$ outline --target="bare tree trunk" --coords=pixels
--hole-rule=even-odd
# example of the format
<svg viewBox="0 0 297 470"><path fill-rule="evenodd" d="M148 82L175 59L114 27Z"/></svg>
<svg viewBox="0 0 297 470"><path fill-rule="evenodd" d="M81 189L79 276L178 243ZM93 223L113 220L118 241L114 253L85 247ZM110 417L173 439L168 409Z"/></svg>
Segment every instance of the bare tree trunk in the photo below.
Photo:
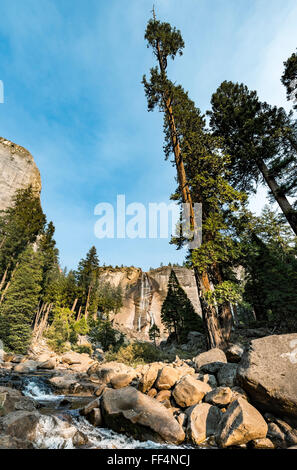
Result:
<svg viewBox="0 0 297 470"><path fill-rule="evenodd" d="M269 187L274 197L286 218L293 231L297 236L297 212L291 205L286 197L282 192L279 186L274 177L271 176L269 170L262 158L258 158L256 161L259 168L262 174L264 179Z"/></svg>
<svg viewBox="0 0 297 470"><path fill-rule="evenodd" d="M40 338L41 338L47 326L48 318L49 315L51 311L53 304L49 304L42 319L41 320L39 326L37 330L36 337L36 341Z"/></svg>
<svg viewBox="0 0 297 470"><path fill-rule="evenodd" d="M10 281L6 284L5 288L2 293L0 301L0 305L1 305L4 299L6 292L10 285Z"/></svg>
<svg viewBox="0 0 297 470"><path fill-rule="evenodd" d="M90 297L90 295L92 288L91 284L88 289L88 293L87 298L85 310L85 317L87 320L88 316L88 312Z"/></svg>
<svg viewBox="0 0 297 470"><path fill-rule="evenodd" d="M38 308L35 319L34 323L33 334L36 331L38 326L39 320L43 312L46 308L47 307L47 303L45 304L43 303L40 308Z"/></svg>
<svg viewBox="0 0 297 470"><path fill-rule="evenodd" d="M233 318L230 303L228 302L224 302L220 309L220 315L219 313L221 327L222 329L223 336L226 342L228 342L230 338L232 330L233 322ZM218 283L221 284L223 281L223 277L221 273L220 267L216 264L214 264L214 275Z"/></svg>
<svg viewBox="0 0 297 470"><path fill-rule="evenodd" d="M8 271L8 267L7 267L2 278L0 285L0 291L1 291L4 285L7 275Z"/></svg>
<svg viewBox="0 0 297 470"><path fill-rule="evenodd" d="M77 321L80 320L81 316L82 305L81 307L80 305L77 318Z"/></svg>
<svg viewBox="0 0 297 470"><path fill-rule="evenodd" d="M73 311L74 313L78 300L78 299L77 297L74 301L71 311Z"/></svg>

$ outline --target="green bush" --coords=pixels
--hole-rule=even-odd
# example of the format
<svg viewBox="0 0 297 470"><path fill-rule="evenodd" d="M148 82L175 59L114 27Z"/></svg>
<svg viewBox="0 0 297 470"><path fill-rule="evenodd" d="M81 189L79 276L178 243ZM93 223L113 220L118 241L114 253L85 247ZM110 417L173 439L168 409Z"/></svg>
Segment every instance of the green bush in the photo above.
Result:
<svg viewBox="0 0 297 470"><path fill-rule="evenodd" d="M113 326L111 322L107 320L100 320L95 320L94 325L89 334L92 343L97 344L95 343L100 343L104 351L109 350L112 346L113 351L117 351L124 343L124 335L120 332L113 328Z"/></svg>
<svg viewBox="0 0 297 470"><path fill-rule="evenodd" d="M91 346L85 345L80 345L75 347L75 351L81 354L85 353L90 355L91 356L93 352L93 350Z"/></svg>
<svg viewBox="0 0 297 470"><path fill-rule="evenodd" d="M124 363L128 365L134 365L162 361L170 358L163 352L152 344L143 342L136 342L130 344L126 346L121 346L117 351L109 350L105 357L106 361L114 361Z"/></svg>

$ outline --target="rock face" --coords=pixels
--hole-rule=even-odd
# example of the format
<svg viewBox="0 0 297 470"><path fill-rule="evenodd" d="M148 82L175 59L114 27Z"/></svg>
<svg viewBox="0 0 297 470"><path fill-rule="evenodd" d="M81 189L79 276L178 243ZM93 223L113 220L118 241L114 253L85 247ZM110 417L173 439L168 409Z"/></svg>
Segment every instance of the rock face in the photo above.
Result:
<svg viewBox="0 0 297 470"><path fill-rule="evenodd" d="M41 180L39 171L31 154L24 148L0 137L0 210L5 210L11 205L13 196L17 190L25 188L31 185L34 191L39 195L41 190Z"/></svg>
<svg viewBox="0 0 297 470"><path fill-rule="evenodd" d="M114 316L113 322L115 327L121 330L127 329L147 338L148 331L152 323L155 322L163 333L164 327L161 322L161 308L167 294L168 281L172 269L173 269L182 287L185 291L192 303L198 315L201 315L201 309L194 274L192 270L182 267L166 267L155 268L146 273L139 268L101 268L100 273L100 278L103 282L107 282L115 286L121 286L123 294L123 305L119 312Z"/></svg>
<svg viewBox="0 0 297 470"><path fill-rule="evenodd" d="M297 334L290 334L286 335L275 335L251 341L250 348L244 355L239 367L237 379L241 386L249 395L254 403L259 405L263 409L282 415L288 415L297 418Z"/></svg>
<svg viewBox="0 0 297 470"><path fill-rule="evenodd" d="M102 409L104 422L112 429L116 431L127 432L131 433L134 437L142 441L148 439L152 439L156 441L167 442L177 444L181 443L185 438L185 433L180 425L169 410L156 400L143 394L132 387L128 387L117 390L106 389L102 396Z"/></svg>

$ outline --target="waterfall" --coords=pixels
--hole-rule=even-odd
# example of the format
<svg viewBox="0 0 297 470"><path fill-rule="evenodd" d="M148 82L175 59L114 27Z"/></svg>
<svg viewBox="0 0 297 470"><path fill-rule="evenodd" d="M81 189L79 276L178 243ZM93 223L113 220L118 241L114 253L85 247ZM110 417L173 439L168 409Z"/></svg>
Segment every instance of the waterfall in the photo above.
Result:
<svg viewBox="0 0 297 470"><path fill-rule="evenodd" d="M140 280L140 295L139 299L138 306L136 306L136 313L135 318L136 322L135 326L138 332L141 332L142 328L146 326L148 322L147 320L150 319L151 324L151 314L149 311L152 298L152 292L150 282L147 273L142 273Z"/></svg>

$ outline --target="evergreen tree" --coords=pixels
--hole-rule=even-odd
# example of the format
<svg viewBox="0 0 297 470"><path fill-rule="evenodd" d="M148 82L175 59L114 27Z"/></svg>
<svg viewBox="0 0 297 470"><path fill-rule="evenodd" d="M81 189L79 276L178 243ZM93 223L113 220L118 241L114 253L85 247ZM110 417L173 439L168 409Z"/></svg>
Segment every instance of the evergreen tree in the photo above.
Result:
<svg viewBox="0 0 297 470"><path fill-rule="evenodd" d="M3 213L0 219L0 275L3 277L6 271L6 280L8 280L15 267L18 258L28 245L34 243L37 237L42 231L45 225L46 219L41 207L39 196L33 190L31 186L27 188L17 191L14 197L12 206Z"/></svg>
<svg viewBox="0 0 297 470"><path fill-rule="evenodd" d="M174 332L176 339L178 343L182 342L186 338L189 331L198 331L203 329L203 324L201 319L195 311L193 305L185 292L180 285L175 273L172 269L171 271L168 283L168 290L167 295L163 303L161 311L161 320L162 322L169 332Z"/></svg>
<svg viewBox="0 0 297 470"><path fill-rule="evenodd" d="M282 76L282 84L286 87L287 93L287 99L293 103L293 107L297 110L297 53L293 53L284 64L285 68L284 72Z"/></svg>
<svg viewBox="0 0 297 470"><path fill-rule="evenodd" d="M55 228L52 222L50 222L45 228L43 232L40 236L38 242L38 249L42 254L44 262L43 265L43 271L42 294L43 294L46 288L46 286L50 279L49 279L51 271L58 266L58 250L56 247L56 243L54 239Z"/></svg>
<svg viewBox="0 0 297 470"><path fill-rule="evenodd" d="M286 197L295 194L297 186L297 174L296 170L297 156L297 145L296 128L291 114L287 115L283 108L272 107L266 103L260 102L255 91L249 91L245 85L224 81L212 96L212 109L210 113L210 125L216 136L223 138L223 150L231 156L229 165L230 171L230 181L238 188L249 193L253 192L259 179L263 180L267 185L290 225L295 234L297 234L297 212Z"/></svg>
<svg viewBox="0 0 297 470"><path fill-rule="evenodd" d="M244 248L243 253L242 264L245 269L245 283L243 295L243 300L253 306L257 321L268 322L282 328L286 331L296 331L297 321L297 277L296 238L292 237L288 226L277 213L273 212L266 207L263 212L261 217L253 217L249 214L249 225L239 235Z"/></svg>
<svg viewBox="0 0 297 470"><path fill-rule="evenodd" d="M198 250L191 250L190 256L195 272L199 296L202 303L202 310L210 347L223 347L230 336L232 321L231 310L227 300L221 305L221 313L217 310L214 297L213 284L220 284L224 282L222 269L219 264L236 256L236 248L228 234L227 213L235 210L237 201L243 200L243 196L234 190L227 182L225 176L227 157L221 155L220 143L218 139L214 139L206 130L204 118L200 113L181 86L174 85L167 77L167 63L168 57L174 59L177 54L181 55L184 44L180 32L173 28L167 23L161 23L154 17L148 24L145 36L157 59L159 66L151 69L150 82L144 75L143 82L148 103L148 110L152 111L157 106L164 115L165 153L166 159L173 155L178 177L179 188L173 198L188 204L191 228L195 228L193 202L203 203L203 247ZM180 242L173 240L181 246L184 240L180 237Z"/></svg>
<svg viewBox="0 0 297 470"><path fill-rule="evenodd" d="M156 341L160 336L160 330L156 324L155 323L150 327L149 332L149 337L152 342L153 340L155 347L156 345Z"/></svg>
<svg viewBox="0 0 297 470"><path fill-rule="evenodd" d="M87 254L85 259L83 259L79 262L78 269L76 275L79 292L79 297L81 305L85 307L85 315L87 318L89 313L95 315L97 311L97 296L96 292L98 287L98 273L99 261L96 249L94 245Z"/></svg>
<svg viewBox="0 0 297 470"><path fill-rule="evenodd" d="M31 337L31 328L38 304L39 294L41 289L42 273L42 260L38 254L34 253L32 247L28 247L19 257L17 266L3 302L0 308L0 336L6 347L14 352L23 354L26 353Z"/></svg>

